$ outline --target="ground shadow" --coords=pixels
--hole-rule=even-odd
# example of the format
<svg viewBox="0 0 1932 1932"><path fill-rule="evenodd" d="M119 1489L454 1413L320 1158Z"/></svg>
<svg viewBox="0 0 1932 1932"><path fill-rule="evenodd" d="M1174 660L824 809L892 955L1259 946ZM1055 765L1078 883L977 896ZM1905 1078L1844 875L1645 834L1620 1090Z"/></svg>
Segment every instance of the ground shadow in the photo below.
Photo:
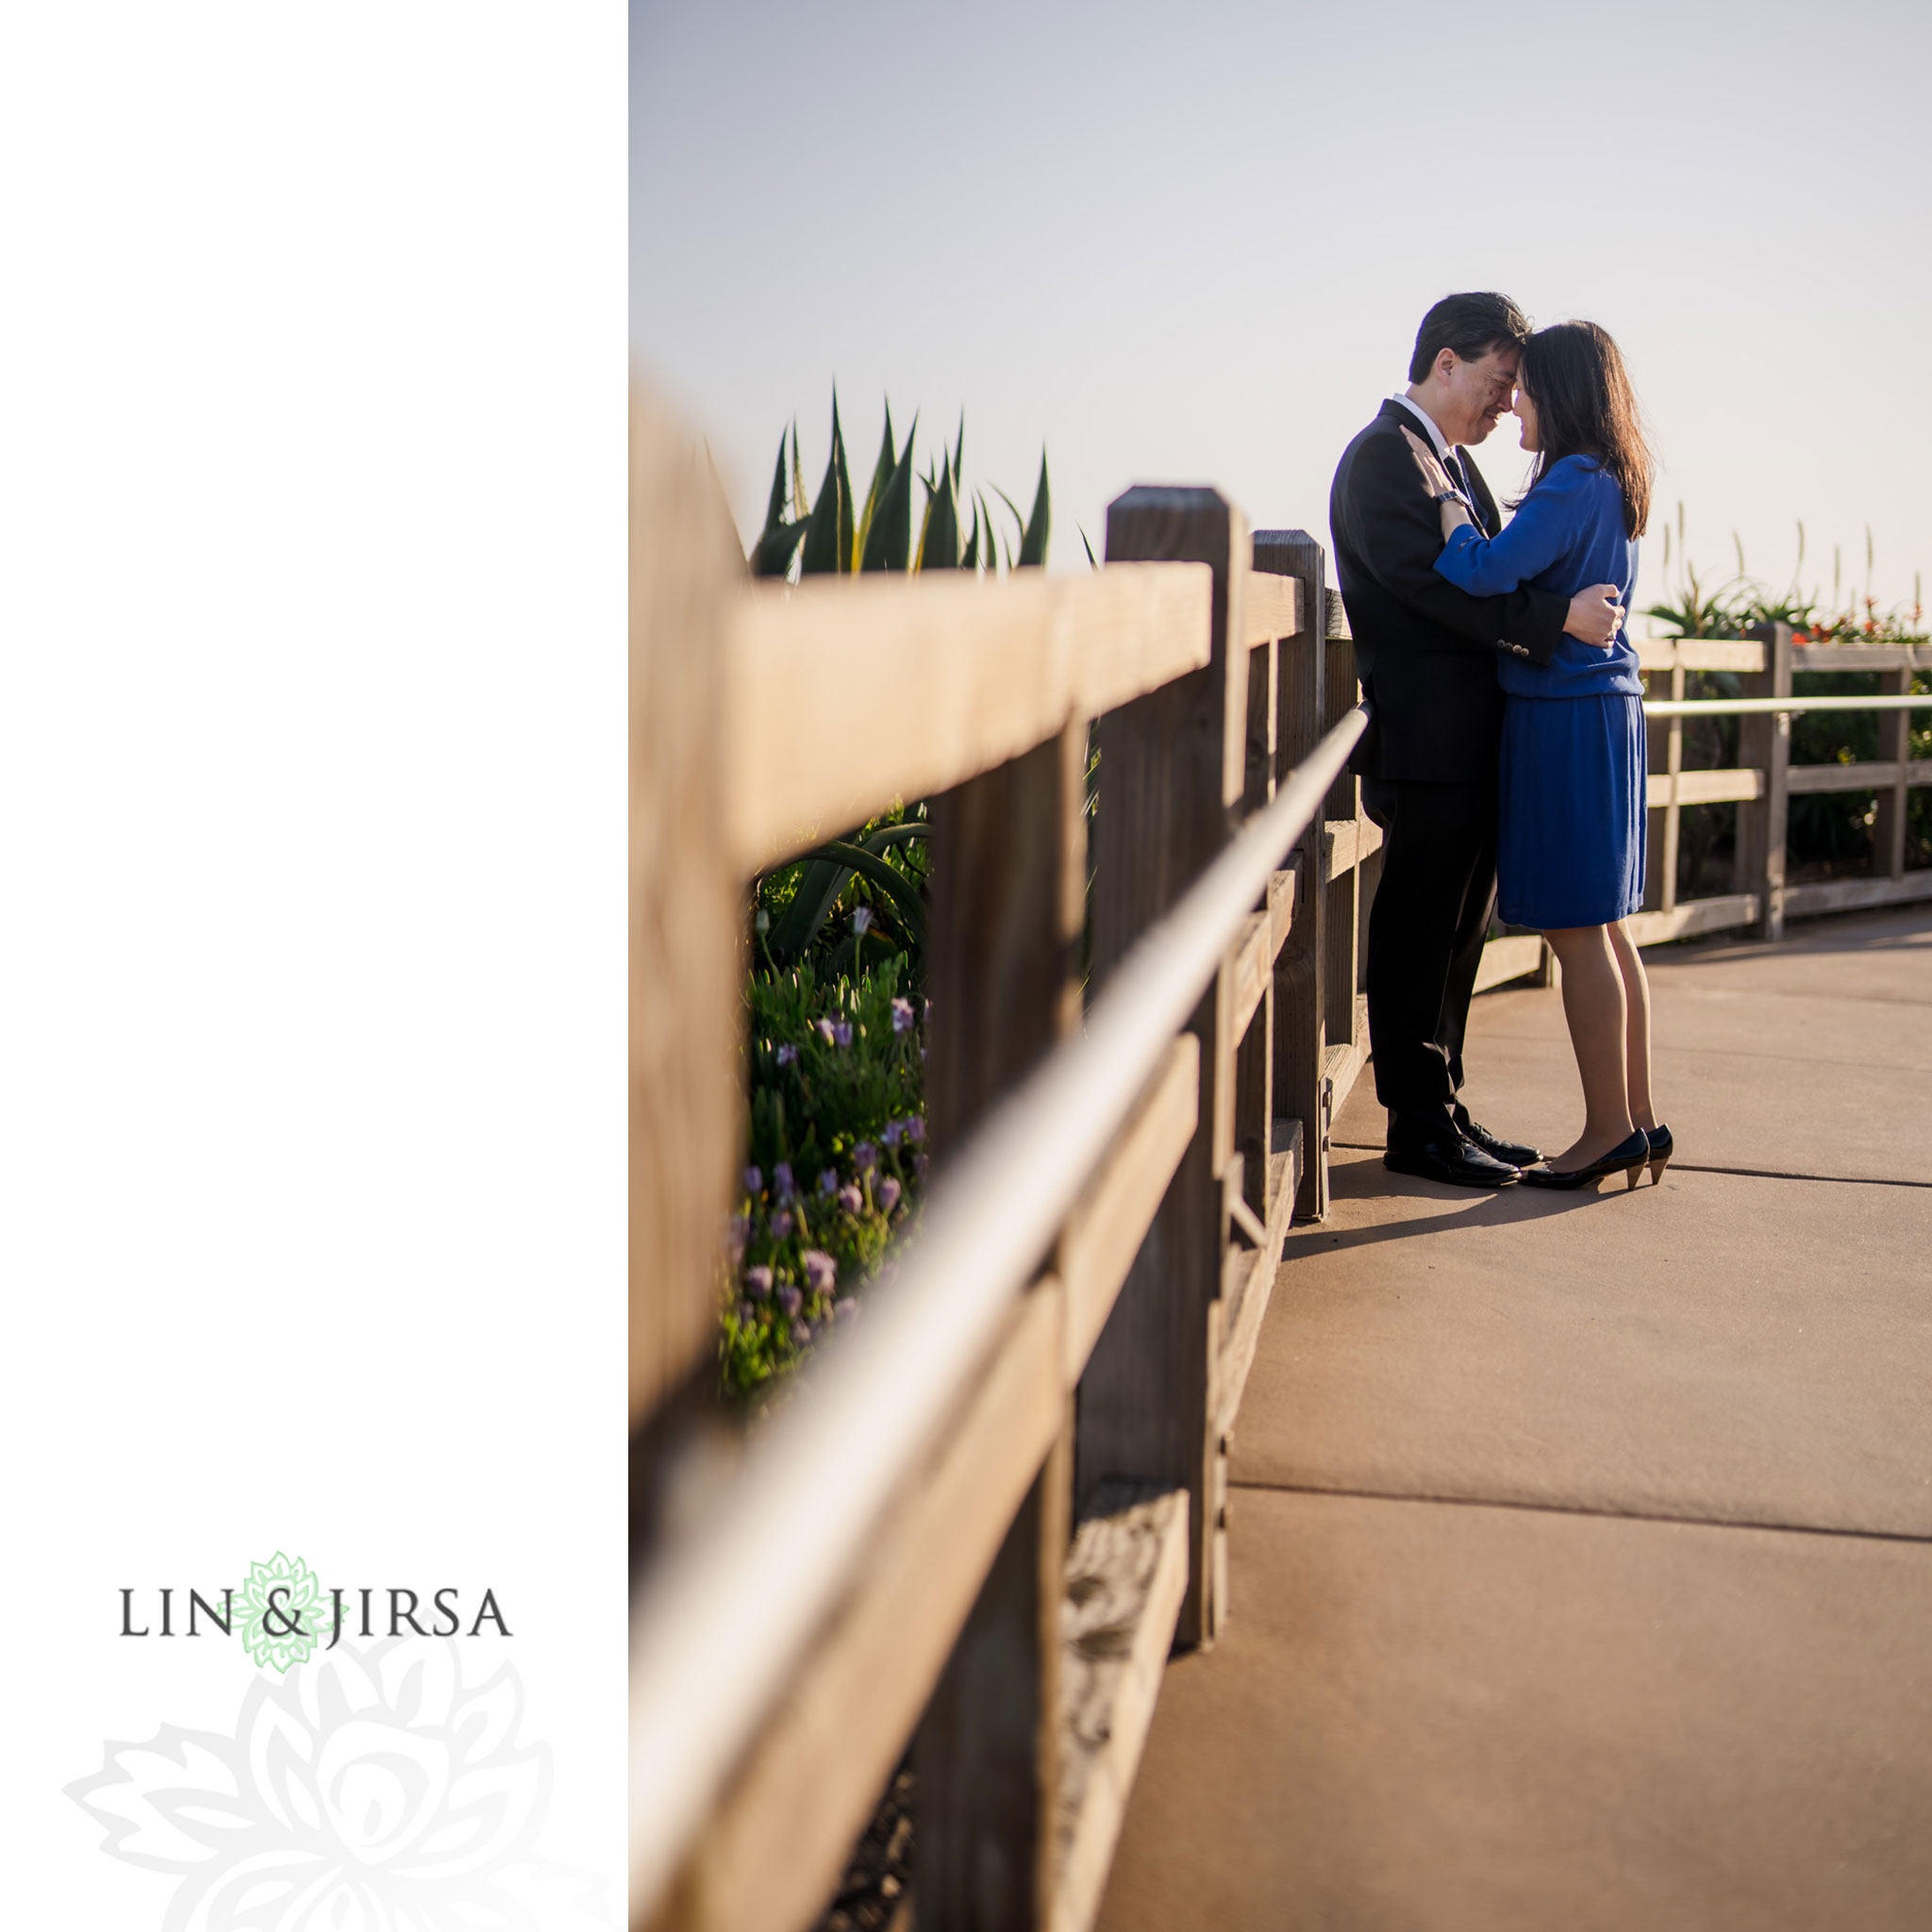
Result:
<svg viewBox="0 0 1932 1932"><path fill-rule="evenodd" d="M1481 1192L1388 1171L1378 1160L1342 1163L1331 1169L1331 1202L1367 1202L1400 1198L1456 1212L1426 1211L1398 1220L1346 1229L1328 1229L1318 1224L1304 1224L1291 1229L1282 1255L1285 1265L1295 1251L1348 1249L1411 1238L1450 1227L1485 1227L1540 1221L1595 1208L1603 1211L1617 1200L1636 1205L1621 1175L1600 1184L1600 1190L1554 1191L1528 1188L1519 1183Z"/></svg>

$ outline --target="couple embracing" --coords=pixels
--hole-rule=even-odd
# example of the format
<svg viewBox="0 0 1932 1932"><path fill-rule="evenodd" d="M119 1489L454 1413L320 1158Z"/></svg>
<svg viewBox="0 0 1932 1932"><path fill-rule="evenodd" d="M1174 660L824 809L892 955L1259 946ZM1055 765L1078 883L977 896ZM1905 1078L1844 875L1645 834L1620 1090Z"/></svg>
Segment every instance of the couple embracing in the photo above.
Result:
<svg viewBox="0 0 1932 1932"><path fill-rule="evenodd" d="M1329 511L1337 569L1372 721L1356 758L1366 812L1384 831L1382 873L1370 916L1365 974L1377 1097L1390 1114L1385 1162L1391 1170L1463 1186L1591 1187L1612 1174L1660 1178L1674 1145L1652 1106L1647 979L1625 922L1643 900L1646 744L1637 656L1624 630L1654 475L1624 362L1608 334L1591 323L1565 323L1533 334L1517 305L1497 293L1466 293L1439 301L1422 321L1407 383L1349 445L1336 473ZM1574 1143L1548 1158L1475 1123L1460 1098L1466 1018L1492 909L1507 924L1542 931L1561 966L1563 1004L1584 1091L1585 1124ZM1482 475L1466 456L1512 407L1535 467L1507 527Z"/></svg>

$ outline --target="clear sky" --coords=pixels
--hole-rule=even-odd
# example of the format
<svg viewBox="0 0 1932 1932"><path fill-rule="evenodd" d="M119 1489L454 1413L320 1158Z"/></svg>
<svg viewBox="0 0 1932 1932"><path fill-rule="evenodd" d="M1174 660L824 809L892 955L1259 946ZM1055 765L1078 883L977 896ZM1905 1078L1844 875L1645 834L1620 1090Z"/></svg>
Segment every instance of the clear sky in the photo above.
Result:
<svg viewBox="0 0 1932 1932"><path fill-rule="evenodd" d="M1806 523L1805 583L1830 592L1833 545L1860 582L1871 525L1880 602L1910 601L1915 569L1932 570L1932 481L1924 402L1931 349L1932 8L1901 0L1464 8L1413 4L1016 4L632 0L631 335L635 358L710 439L745 531L758 527L782 426L796 413L811 488L824 465L833 380L862 491L890 395L896 424L951 435L964 408L967 481L994 480L1025 504L1044 441L1055 479L1054 568L1084 567L1076 523L1101 546L1105 503L1133 481L1215 482L1259 525L1326 529L1326 490L1340 449L1402 378L1421 311L1454 288L1502 288L1541 323L1584 316L1609 327L1626 353L1663 467L1653 541L1683 500L1692 556L1708 575L1733 571L1736 529L1752 574L1784 587ZM1507 419L1480 455L1492 482L1513 489L1525 462ZM1639 602L1661 591L1662 546L1647 544Z"/></svg>

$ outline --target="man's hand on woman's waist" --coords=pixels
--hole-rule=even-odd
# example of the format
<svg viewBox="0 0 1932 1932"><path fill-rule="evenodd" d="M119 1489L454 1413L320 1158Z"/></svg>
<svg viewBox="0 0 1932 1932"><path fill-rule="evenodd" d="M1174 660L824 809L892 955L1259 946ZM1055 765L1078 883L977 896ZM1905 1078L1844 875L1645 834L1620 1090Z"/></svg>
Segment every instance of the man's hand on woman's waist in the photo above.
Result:
<svg viewBox="0 0 1932 1932"><path fill-rule="evenodd" d="M1579 591L1571 599L1564 632L1589 645L1607 652L1613 648L1617 635L1627 614L1618 598L1618 587L1613 584L1598 584Z"/></svg>

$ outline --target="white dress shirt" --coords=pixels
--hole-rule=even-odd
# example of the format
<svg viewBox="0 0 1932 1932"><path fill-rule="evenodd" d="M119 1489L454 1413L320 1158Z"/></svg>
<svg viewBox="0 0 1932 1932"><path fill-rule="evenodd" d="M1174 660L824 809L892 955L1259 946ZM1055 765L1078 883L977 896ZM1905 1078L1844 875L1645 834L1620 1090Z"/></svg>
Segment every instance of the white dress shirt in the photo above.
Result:
<svg viewBox="0 0 1932 1932"><path fill-rule="evenodd" d="M1451 446L1433 419L1411 398L1402 391L1396 391L1392 399L1403 405L1423 425L1439 458L1446 459Z"/></svg>

